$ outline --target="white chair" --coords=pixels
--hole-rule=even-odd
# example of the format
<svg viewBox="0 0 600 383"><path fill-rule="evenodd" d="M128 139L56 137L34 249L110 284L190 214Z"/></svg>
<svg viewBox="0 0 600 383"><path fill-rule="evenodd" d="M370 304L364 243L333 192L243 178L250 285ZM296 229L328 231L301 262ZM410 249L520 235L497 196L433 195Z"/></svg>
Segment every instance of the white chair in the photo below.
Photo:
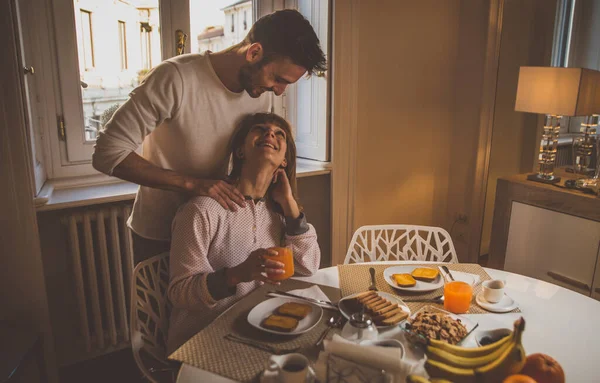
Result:
<svg viewBox="0 0 600 383"><path fill-rule="evenodd" d="M166 339L168 331L168 321L171 308L167 298L167 291L169 280L169 253L165 252L138 263L134 270L133 275L131 292L130 325L133 356L144 377L154 383L167 382L174 382L177 366L167 360L166 349Z"/></svg>
<svg viewBox="0 0 600 383"><path fill-rule="evenodd" d="M456 252L451 238L448 232L442 228L434 227L410 225L375 225L360 227L354 234L343 264L394 260L403 261L428 261L458 263Z"/></svg>

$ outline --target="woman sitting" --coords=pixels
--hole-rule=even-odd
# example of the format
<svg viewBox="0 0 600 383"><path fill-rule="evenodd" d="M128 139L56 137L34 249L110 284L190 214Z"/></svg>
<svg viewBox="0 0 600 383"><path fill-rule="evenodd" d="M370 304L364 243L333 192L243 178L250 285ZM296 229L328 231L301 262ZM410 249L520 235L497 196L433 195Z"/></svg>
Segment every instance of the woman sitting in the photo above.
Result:
<svg viewBox="0 0 600 383"><path fill-rule="evenodd" d="M290 127L286 120L274 114L258 113L247 117L242 121L232 140L231 155L234 163L229 177L246 199L246 206L234 212L224 209L214 200L208 197L195 197L182 206L175 217L172 226L172 239L170 253L170 278L168 296L173 306L167 343L169 353L175 350L233 304L265 282L278 284L265 276L284 273L283 264L263 257L278 254L269 248L283 245L292 247L296 275L311 275L319 269L320 253L314 228L307 223L296 198L296 151Z"/></svg>

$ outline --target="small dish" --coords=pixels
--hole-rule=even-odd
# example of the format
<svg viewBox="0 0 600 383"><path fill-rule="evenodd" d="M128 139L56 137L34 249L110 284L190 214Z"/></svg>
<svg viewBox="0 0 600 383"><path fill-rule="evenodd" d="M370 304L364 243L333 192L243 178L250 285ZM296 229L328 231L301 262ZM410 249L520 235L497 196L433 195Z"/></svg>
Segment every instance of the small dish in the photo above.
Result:
<svg viewBox="0 0 600 383"><path fill-rule="evenodd" d="M512 334L512 329L506 328L496 328L498 329L487 330L475 331L474 336L476 342L478 346L484 346L487 344L495 343L497 341L503 338ZM486 338L490 339L486 341Z"/></svg>
<svg viewBox="0 0 600 383"><path fill-rule="evenodd" d="M478 327L478 323L465 317L451 313L445 310L437 308L438 307L427 305L414 313L406 320L401 324L400 328L404 331L407 338L413 343L419 343L425 345L427 344L427 339L425 336L411 330L407 325L420 313L424 312L444 314L449 316L453 319L460 321L462 325L466 328L467 334L456 344L459 345L472 333L474 329Z"/></svg>
<svg viewBox="0 0 600 383"><path fill-rule="evenodd" d="M487 301L483 298L483 294L481 291L476 297L475 301L479 306L488 311L499 313L505 313L513 310L518 307L517 303L509 296L505 294L499 302L495 303L491 303Z"/></svg>
<svg viewBox="0 0 600 383"><path fill-rule="evenodd" d="M347 301L354 298L358 293L345 297L339 301L338 305L340 312L345 318L349 320L352 314L356 313L350 306ZM410 308L398 297L388 293L380 291L377 291L377 294L391 302L399 305L403 311L409 315L411 314ZM375 326L379 329L382 329L396 326L398 324L390 326Z"/></svg>
<svg viewBox="0 0 600 383"><path fill-rule="evenodd" d="M263 331L279 335L285 335L292 336L305 333L315 327L321 320L323 313L322 308L318 306L305 301L297 300L290 298L272 298L262 302L253 308L249 313L247 317L248 322L254 327ZM294 330L290 332L283 332L269 329L262 327L262 323L269 315L273 314L275 310L286 302L301 302L301 303L312 306L312 312L302 319Z"/></svg>
<svg viewBox="0 0 600 383"><path fill-rule="evenodd" d="M435 290L443 286L444 282L442 277L438 274L437 278L433 282L428 282L417 280L415 286L407 287L400 287L395 281L392 276L394 274L411 274L414 269L422 266L414 265L416 266L394 266L386 268L383 273L384 279L389 285L395 289L406 291L417 292L427 292Z"/></svg>

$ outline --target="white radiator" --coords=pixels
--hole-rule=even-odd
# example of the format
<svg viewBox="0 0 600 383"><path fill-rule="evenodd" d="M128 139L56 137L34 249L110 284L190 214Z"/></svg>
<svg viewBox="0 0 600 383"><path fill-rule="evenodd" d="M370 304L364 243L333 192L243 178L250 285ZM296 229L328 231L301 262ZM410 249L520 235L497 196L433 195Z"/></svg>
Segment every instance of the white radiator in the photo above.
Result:
<svg viewBox="0 0 600 383"><path fill-rule="evenodd" d="M62 221L66 226L69 247L68 251L73 269L73 279L78 311L79 332L88 353L101 354L102 350L129 345L129 294L133 269L133 253L131 235L126 223L131 211L130 205L108 205L108 206L76 211L64 217Z"/></svg>

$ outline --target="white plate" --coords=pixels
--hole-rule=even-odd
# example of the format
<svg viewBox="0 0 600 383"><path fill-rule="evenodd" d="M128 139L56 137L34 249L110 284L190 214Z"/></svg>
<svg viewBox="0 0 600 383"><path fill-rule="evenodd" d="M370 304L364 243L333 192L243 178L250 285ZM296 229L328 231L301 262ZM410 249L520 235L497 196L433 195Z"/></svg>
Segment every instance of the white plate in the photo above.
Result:
<svg viewBox="0 0 600 383"><path fill-rule="evenodd" d="M322 317L323 311L321 307L302 300L298 300L291 298L278 298L280 297L266 300L257 305L249 313L247 319L251 325L263 331L280 335L296 335L304 333L310 330L318 324ZM262 322L270 315L274 313L277 308L287 302L296 302L312 306L312 312L300 321L296 329L290 332L282 332L265 328L261 326Z"/></svg>
<svg viewBox="0 0 600 383"><path fill-rule="evenodd" d="M400 305L401 309L409 315L412 313L409 308L400 298L386 292L378 291L377 290L377 294L382 297L395 304ZM355 313L344 302L353 298L360 293L358 293L345 297L339 301L338 305L340 312L345 318L349 320L351 315ZM376 326L378 329L392 327L397 325L391 326Z"/></svg>
<svg viewBox="0 0 600 383"><path fill-rule="evenodd" d="M491 303L487 301L483 298L483 292L480 292L476 297L476 303L481 307L486 310L493 312L500 313L505 313L513 310L518 307L517 303L509 296L505 294L499 302L495 303Z"/></svg>
<svg viewBox="0 0 600 383"><path fill-rule="evenodd" d="M393 266L385 269L383 273L384 278L387 283L393 288L405 291L420 292L427 292L435 290L443 286L444 282L440 272L439 276L432 282L426 282L417 280L416 285L411 287L400 287L395 281L392 276L394 274L411 274L414 269L423 266Z"/></svg>

